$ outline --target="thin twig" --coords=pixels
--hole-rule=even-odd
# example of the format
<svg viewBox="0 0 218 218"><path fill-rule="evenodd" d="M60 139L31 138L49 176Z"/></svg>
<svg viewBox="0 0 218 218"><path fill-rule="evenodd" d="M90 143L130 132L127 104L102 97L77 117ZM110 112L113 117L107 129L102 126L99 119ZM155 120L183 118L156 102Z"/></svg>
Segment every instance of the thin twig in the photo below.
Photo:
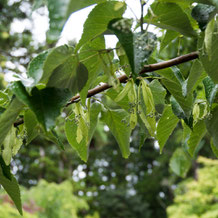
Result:
<svg viewBox="0 0 218 218"><path fill-rule="evenodd" d="M141 32L145 31L144 30L143 28L144 18L144 8L145 4L144 0L140 0L141 9L141 13L140 22Z"/></svg>

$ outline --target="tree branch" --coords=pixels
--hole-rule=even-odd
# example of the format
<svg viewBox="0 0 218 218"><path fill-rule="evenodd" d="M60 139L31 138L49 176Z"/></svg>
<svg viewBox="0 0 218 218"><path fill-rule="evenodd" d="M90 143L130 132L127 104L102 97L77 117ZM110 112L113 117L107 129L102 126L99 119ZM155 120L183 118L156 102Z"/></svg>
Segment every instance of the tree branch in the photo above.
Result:
<svg viewBox="0 0 218 218"><path fill-rule="evenodd" d="M199 57L199 53L197 51L184 55L180 56L170 60L148 65L145 65L141 71L140 70L139 75L142 75L148 72L151 72L159 70L170 67L184 63L198 58ZM95 95L112 87L111 85L105 83L105 84L102 85L94 88L88 91L87 98L91 97ZM76 95L67 103L66 107L76 102L80 101L80 95ZM118 78L120 81L120 83L124 83L126 82L128 78L126 75L123 75Z"/></svg>
<svg viewBox="0 0 218 218"><path fill-rule="evenodd" d="M199 57L199 53L197 51L184 55L180 56L170 60L148 65L145 65L141 71L140 70L139 75L142 75L148 72L151 72L174 66L177 65L196 59ZM105 83L105 84L102 85L94 88L88 91L87 98L91 97L95 95L112 87L111 85ZM72 104L80 101L80 95L75 95L77 96L72 97L68 103L67 102L66 107ZM128 78L126 75L123 75L118 78L121 84L126 82ZM24 123L23 118L19 119L14 123L14 127L16 127Z"/></svg>

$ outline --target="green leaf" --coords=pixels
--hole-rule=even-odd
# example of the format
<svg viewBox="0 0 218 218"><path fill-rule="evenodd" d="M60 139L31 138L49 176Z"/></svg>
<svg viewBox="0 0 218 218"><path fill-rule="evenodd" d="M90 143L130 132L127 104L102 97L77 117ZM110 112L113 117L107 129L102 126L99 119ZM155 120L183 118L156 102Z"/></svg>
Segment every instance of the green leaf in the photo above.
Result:
<svg viewBox="0 0 218 218"><path fill-rule="evenodd" d="M218 29L218 22L216 19L214 27L214 31L212 33L212 42L210 48L211 46L211 54L207 53L203 46L200 51L200 60L201 60L205 70L215 83L218 83L218 63L217 59L218 53L218 39L217 35Z"/></svg>
<svg viewBox="0 0 218 218"><path fill-rule="evenodd" d="M2 166L0 166L0 183L5 190L11 198L13 201L16 207L21 215L23 214L22 210L22 206L20 194L20 190L17 182L13 175L12 174L11 180L5 177L3 171Z"/></svg>
<svg viewBox="0 0 218 218"><path fill-rule="evenodd" d="M191 113L193 111L190 111L190 116L187 116L186 114L180 105L177 101L172 95L170 98L170 100L173 112L179 119L183 119L187 125L191 128L193 127L193 117Z"/></svg>
<svg viewBox="0 0 218 218"><path fill-rule="evenodd" d="M182 91L182 87L184 80L181 73L177 67L171 67L173 68L169 68L157 71L157 73L163 77L162 82L164 85L168 90L174 97L180 106L183 110L187 118L188 117L189 117L191 113L192 109L193 98L191 93L185 97L184 96Z"/></svg>
<svg viewBox="0 0 218 218"><path fill-rule="evenodd" d="M56 131L53 129L51 131L47 132L44 133L47 140L52 142L56 144L60 149L64 151L65 150L64 145Z"/></svg>
<svg viewBox="0 0 218 218"><path fill-rule="evenodd" d="M119 145L122 155L124 158L128 158L128 157L130 154L129 148L130 144L129 140L130 140L131 129L129 125L129 115L126 111L119 109L117 110L111 110L103 111L102 114L102 119L106 124L107 125L114 136L116 140Z"/></svg>
<svg viewBox="0 0 218 218"><path fill-rule="evenodd" d="M211 106L214 101L218 90L218 84L215 85L213 81L212 81L210 77L208 77L204 79L203 82L205 90L205 92L207 100L208 101Z"/></svg>
<svg viewBox="0 0 218 218"><path fill-rule="evenodd" d="M9 101L9 99L8 94L3 91L0 90L0 105L4 107Z"/></svg>
<svg viewBox="0 0 218 218"><path fill-rule="evenodd" d="M146 80L141 80L142 94L143 98L146 108L146 112L147 114L151 113L155 113L155 109L153 96L150 88L146 82L144 81Z"/></svg>
<svg viewBox="0 0 218 218"><path fill-rule="evenodd" d="M215 5L216 0L157 0L160 2L168 2L182 4L188 4L188 5L192 3L199 3L211 5Z"/></svg>
<svg viewBox="0 0 218 218"><path fill-rule="evenodd" d="M167 30L164 36L164 37L161 42L160 48L160 52L168 45L177 37L179 36L179 33L171 30Z"/></svg>
<svg viewBox="0 0 218 218"><path fill-rule="evenodd" d="M130 113L130 128L133 129L136 127L137 121L137 96L135 86L135 84L132 78L131 81L130 79L122 90L123 91L119 92L117 96L114 100L115 102L119 102L123 100L127 95L128 97L128 102L126 102L129 106L128 112Z"/></svg>
<svg viewBox="0 0 218 218"><path fill-rule="evenodd" d="M48 32L47 33L47 41L50 43L56 42L59 39L60 33L68 17L67 10L68 12L69 0L64 0L60 1L54 0L47 0L48 4L49 18L49 25L50 27Z"/></svg>
<svg viewBox="0 0 218 218"><path fill-rule="evenodd" d="M176 100L172 95L170 98L170 102L172 107L173 113L180 119L181 119L185 120L187 117L184 111Z"/></svg>
<svg viewBox="0 0 218 218"><path fill-rule="evenodd" d="M71 146L75 149L82 160L86 162L88 159L88 151L90 142L92 138L98 122L98 117L101 110L101 105L96 103L94 103L91 105L90 116L90 126L88 132L88 143L84 137L83 138L79 144L76 139L77 135L77 126L75 122L75 116L74 112L66 121L65 126L65 131L67 139Z"/></svg>
<svg viewBox="0 0 218 218"><path fill-rule="evenodd" d="M189 95L193 90L193 89L195 86L195 85L198 81L198 80L203 72L204 70L202 65L200 61L199 60L195 60L192 65L189 76L188 75L187 83L185 96Z"/></svg>
<svg viewBox="0 0 218 218"><path fill-rule="evenodd" d="M23 108L24 107L23 103L20 102L17 98L13 98L13 99L8 107L0 116L0 144L2 144L6 136L10 130L13 124L16 120L17 117Z"/></svg>
<svg viewBox="0 0 218 218"><path fill-rule="evenodd" d="M200 107L198 103L196 103L193 108L193 120L195 124L197 121L198 121L200 113Z"/></svg>
<svg viewBox="0 0 218 218"><path fill-rule="evenodd" d="M128 96L130 107L130 128L133 129L136 127L137 123L137 100L136 87L134 82L132 78L130 81L131 85L131 88L129 92L128 91Z"/></svg>
<svg viewBox="0 0 218 218"><path fill-rule="evenodd" d="M218 149L218 133L217 135L218 129L218 106L216 106L212 111L210 116L209 117L205 122L206 123L206 127L213 140L213 141L214 146Z"/></svg>
<svg viewBox="0 0 218 218"><path fill-rule="evenodd" d="M0 116L5 110L5 108L0 107Z"/></svg>
<svg viewBox="0 0 218 218"><path fill-rule="evenodd" d="M202 31L205 30L207 25L212 18L213 18L216 13L216 8L214 6L202 4L199 4L193 8L192 11L192 17L197 21L199 26Z"/></svg>
<svg viewBox="0 0 218 218"><path fill-rule="evenodd" d="M164 3L162 2L158 3L156 2L151 5L152 14L149 10L149 12L145 17L145 21L161 28L166 29L172 30L180 33L186 36L192 37L196 37L197 35L195 31L194 31L192 27L189 19L185 12L181 9L179 5L172 3Z"/></svg>
<svg viewBox="0 0 218 218"><path fill-rule="evenodd" d="M128 101L126 102L129 106L128 112L130 113L130 128L133 129L134 129L137 124L137 99L136 88L133 79L130 79L125 86L118 94L114 100L116 103L117 101L119 106L119 102L121 102L127 95L128 97Z"/></svg>
<svg viewBox="0 0 218 218"><path fill-rule="evenodd" d="M218 10L218 4L217 0L159 0L157 1L166 2L171 2L176 3L183 4L187 6L189 6L190 3L196 3L194 2L199 3L200 3L208 5L210 5L215 6Z"/></svg>
<svg viewBox="0 0 218 218"><path fill-rule="evenodd" d="M82 46L91 40L97 37L106 31L109 21L113 20L113 19L122 17L122 15L126 9L126 4L123 2L113 1L109 1L111 2L104 2L100 4L97 5L90 13L84 25L83 33L81 38L79 42L76 47L76 51Z"/></svg>
<svg viewBox="0 0 218 218"><path fill-rule="evenodd" d="M215 25L215 21L213 18L208 24L206 29L205 32L205 38L204 40L206 51L208 54L210 60L211 60L212 46L213 33L214 31Z"/></svg>
<svg viewBox="0 0 218 218"><path fill-rule="evenodd" d="M190 135L190 137L188 141L188 151L191 156L193 156L201 140L204 136L206 133L206 129L205 124L203 120L201 120L197 123L196 123Z"/></svg>
<svg viewBox="0 0 218 218"><path fill-rule="evenodd" d="M115 102L119 102L120 101L127 95L128 97L128 93L131 89L132 85L130 81L127 82L127 83L121 91L121 93L120 91L114 100Z"/></svg>
<svg viewBox="0 0 218 218"><path fill-rule="evenodd" d="M212 139L211 142L211 148L216 157L218 158L218 149L214 144Z"/></svg>
<svg viewBox="0 0 218 218"><path fill-rule="evenodd" d="M187 142L190 137L191 132L192 130L182 119L181 122L183 130L183 134L181 135L183 135L182 140L183 147L187 149L185 150L188 150L187 146Z"/></svg>
<svg viewBox="0 0 218 218"><path fill-rule="evenodd" d="M8 165L9 165L11 161L12 156L16 155L17 151L19 150L23 143L22 139L18 139L16 132L16 129L13 127L11 127L11 128L4 140L3 143L4 148L2 152L2 156L7 166Z"/></svg>
<svg viewBox="0 0 218 218"><path fill-rule="evenodd" d="M138 108L138 112L140 117L148 130L149 134L153 137L155 137L156 127L156 126L155 107L152 93L147 83L142 79L140 83L140 85L138 89L138 102L139 100Z"/></svg>
<svg viewBox="0 0 218 218"><path fill-rule="evenodd" d="M162 153L162 151L169 137L170 136L177 125L177 124L179 121L179 120L174 114L172 110L170 105L167 105L165 108L163 113L158 123L157 128L157 138L160 148L160 153Z"/></svg>
<svg viewBox="0 0 218 218"><path fill-rule="evenodd" d="M88 79L88 71L86 67L83 63L79 62L75 56L71 56L62 64L57 67L53 72L49 79L48 84L47 82L47 87L65 88L68 89L74 94L82 90L82 89L85 85Z"/></svg>
<svg viewBox="0 0 218 218"><path fill-rule="evenodd" d="M129 77L130 74L132 70L131 71L131 67L129 63L128 58L126 55L125 51L122 47L119 41L118 40L116 47L116 53L118 57L120 62L119 61L120 66L128 77Z"/></svg>
<svg viewBox="0 0 218 218"><path fill-rule="evenodd" d="M167 93L166 90L157 79L153 79L151 83L149 83L149 86L151 90L153 96L155 107L155 108L158 112L162 112L163 109L165 104L165 97Z"/></svg>
<svg viewBox="0 0 218 218"><path fill-rule="evenodd" d="M15 82L17 83L12 84L10 88L14 93L20 101L27 105L35 114L37 118L37 119L42 125L45 129L47 131L54 127L55 123L55 119L60 115L60 111L70 98L72 96L69 90L64 89L50 88L39 90L35 87L32 91L30 96L25 89L25 87L19 82Z"/></svg>
<svg viewBox="0 0 218 218"><path fill-rule="evenodd" d="M87 95L89 89L92 88L96 81L96 79L99 75L99 74L103 72L102 68L103 68L101 59L99 53L99 51L103 51L105 48L105 41L103 36L101 37L99 37L85 44L81 49L79 56L80 61L87 67L88 71L88 80L86 83L86 84L80 92L81 102L82 100L83 105L85 105L85 102Z"/></svg>
<svg viewBox="0 0 218 218"><path fill-rule="evenodd" d="M71 146L75 149L82 160L86 162L88 158L88 148L87 141L83 137L79 144L77 140L76 141L77 135L77 126L75 122L76 118L74 112L67 120L65 124L65 133L68 141Z"/></svg>
<svg viewBox="0 0 218 218"><path fill-rule="evenodd" d="M105 1L107 0L87 0L83 1L71 0L69 4L68 11L68 16L72 13L87 7L97 3L100 3Z"/></svg>
<svg viewBox="0 0 218 218"><path fill-rule="evenodd" d="M37 119L34 113L30 110L26 110L24 114L24 124L26 129L27 135L27 144L28 144L37 136L39 132L37 127L38 121L37 123Z"/></svg>
<svg viewBox="0 0 218 218"><path fill-rule="evenodd" d="M136 75L135 69L134 50L134 35L131 30L132 22L132 20L130 19L126 19L118 18L110 21L108 25L108 29L112 31L117 37L128 58L129 63L131 67L133 75Z"/></svg>
<svg viewBox="0 0 218 218"><path fill-rule="evenodd" d="M2 157L2 155L0 155L0 166L2 169L3 174L7 179L12 180L12 175L10 169L10 165L6 165Z"/></svg>
<svg viewBox="0 0 218 218"><path fill-rule="evenodd" d="M45 51L34 58L32 60L29 64L28 66L27 73L28 77L30 77L34 79L34 83L31 85L33 86L37 84L39 82L43 75L43 69L44 63L48 55L49 51Z"/></svg>
<svg viewBox="0 0 218 218"><path fill-rule="evenodd" d="M139 151L140 151L145 142L145 140L149 137L149 133L144 123L141 119L139 115L138 120L139 127L138 134L137 139L138 137Z"/></svg>
<svg viewBox="0 0 218 218"><path fill-rule="evenodd" d="M59 66L65 63L68 59L70 57L73 55L73 48L66 45L62 45L62 46L57 47L50 50L48 54L46 56L46 59L44 59L45 57L43 57L41 61L39 63L39 71L40 73L40 68L43 67L43 73L41 77L39 82L45 84L47 83L54 70ZM29 72L31 69L32 68L29 68ZM36 77L37 76L33 77L36 78ZM34 69L33 70L34 72Z"/></svg>
<svg viewBox="0 0 218 218"><path fill-rule="evenodd" d="M61 32L65 23L70 15L72 13L89 6L98 3L106 1L107 0L84 0L80 1L74 0L64 0L60 1L52 0L47 0L48 2L48 6L50 23L50 27L48 32L47 33L47 39L50 43L54 42L58 40Z"/></svg>
<svg viewBox="0 0 218 218"><path fill-rule="evenodd" d="M218 4L217 0L206 0L208 1L215 6L218 11Z"/></svg>
<svg viewBox="0 0 218 218"><path fill-rule="evenodd" d="M79 63L76 70L77 76L77 87L78 91L81 91L84 86L86 83L88 79L88 71L86 67L83 63Z"/></svg>
<svg viewBox="0 0 218 218"><path fill-rule="evenodd" d="M157 0L160 2L164 2L175 3L179 4L177 3L181 3L185 2L186 4L190 4L196 1L194 0Z"/></svg>
<svg viewBox="0 0 218 218"><path fill-rule="evenodd" d="M169 164L172 171L177 175L183 178L186 176L191 166L191 160L185 152L181 148L177 148L170 160L170 164Z"/></svg>
<svg viewBox="0 0 218 218"><path fill-rule="evenodd" d="M128 58L128 60L132 70L133 78L135 78L139 73L143 67L149 57L153 51L156 45L156 40L157 42L156 36L152 33L148 32L142 33L132 33L131 28L132 24L132 20L128 19L123 19L119 18L111 21L108 25L108 29L110 29L117 37Z"/></svg>
<svg viewBox="0 0 218 218"><path fill-rule="evenodd" d="M44 52L40 54L33 59L28 66L27 74L29 78L33 78L34 82L29 87L31 88L35 86L40 87L40 89L42 85L43 89L49 80L50 80L50 85L56 86L60 86L60 82L64 83L65 86L70 87L71 83L69 81L73 80L74 81L75 74L72 69L76 68L75 60L75 56L73 54L73 48L66 45L62 45L62 46L57 47ZM67 76L68 80L69 79L68 83L65 81ZM60 70L64 70L64 72L60 72ZM61 76L61 81L60 79Z"/></svg>
<svg viewBox="0 0 218 218"><path fill-rule="evenodd" d="M116 102L117 105L123 109L127 111L131 110L130 109L129 101L128 96L127 94L123 99L118 102ZM110 89L105 93L106 95L107 96L114 101L115 101L115 100L119 94L121 91L122 93L123 88L122 90L120 85L120 87L119 90L120 88L119 92L117 92L113 89Z"/></svg>
<svg viewBox="0 0 218 218"><path fill-rule="evenodd" d="M74 113L75 111L75 116L77 125L76 140L78 144L79 144L84 137L86 144L88 143L88 126L90 121L89 118L89 110L86 114L84 111L80 103L77 103L75 106Z"/></svg>
<svg viewBox="0 0 218 218"><path fill-rule="evenodd" d="M198 0L159 0L157 1L162 2L177 3L177 4L180 3L184 3L189 4L200 1ZM208 1L206 0L199 0L202 1Z"/></svg>
<svg viewBox="0 0 218 218"><path fill-rule="evenodd" d="M90 122L89 137L90 142L92 138L96 128L98 121L100 111L101 113L102 106L98 103L94 103L91 105L90 114Z"/></svg>

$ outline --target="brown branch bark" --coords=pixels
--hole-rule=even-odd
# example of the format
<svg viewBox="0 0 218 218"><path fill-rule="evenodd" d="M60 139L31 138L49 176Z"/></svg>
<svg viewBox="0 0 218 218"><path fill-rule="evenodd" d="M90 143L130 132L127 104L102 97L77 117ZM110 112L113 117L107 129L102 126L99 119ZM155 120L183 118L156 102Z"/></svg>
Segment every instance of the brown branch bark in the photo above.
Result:
<svg viewBox="0 0 218 218"><path fill-rule="evenodd" d="M148 72L151 72L159 70L170 67L184 63L198 58L199 57L199 53L197 51L184 55L180 56L170 60L148 65L145 65L141 71L140 71L139 75L142 75ZM105 84L102 85L94 88L88 91L87 98L91 97L95 95L112 87L111 85L105 83ZM80 100L80 96L78 95L76 95L68 102L66 106L70 106L69 105L79 101ZM126 82L128 78L126 75L123 75L118 78L122 84Z"/></svg>

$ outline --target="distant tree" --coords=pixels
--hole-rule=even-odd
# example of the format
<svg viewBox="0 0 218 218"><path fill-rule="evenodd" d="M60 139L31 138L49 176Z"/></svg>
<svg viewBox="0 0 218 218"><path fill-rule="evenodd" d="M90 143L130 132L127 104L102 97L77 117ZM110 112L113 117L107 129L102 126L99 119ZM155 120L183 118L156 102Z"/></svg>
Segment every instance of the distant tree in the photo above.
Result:
<svg viewBox="0 0 218 218"><path fill-rule="evenodd" d="M24 217L29 218L50 218L50 217L54 218L71 217L78 218L79 211L88 211L88 205L85 200L80 197L76 197L73 193L73 187L71 182L67 181L60 184L49 183L44 180L40 180L37 185L28 190L22 187L22 191L23 195L22 196L24 213ZM8 199L6 195L1 195L1 200L0 198L1 203L0 208L1 213L0 216L2 218L23 217L18 215L17 211L12 206L13 202ZM97 212L94 216L90 215L89 214L89 218L98 218Z"/></svg>
<svg viewBox="0 0 218 218"><path fill-rule="evenodd" d="M217 176L218 166L218 161L201 157L198 158L198 164L201 166L198 170L198 176L197 180L192 179L190 178L185 180L179 184L176 190L175 195L174 203L167 208L167 213L169 218L183 218L187 217L194 218L213 218L218 217L218 180Z"/></svg>

